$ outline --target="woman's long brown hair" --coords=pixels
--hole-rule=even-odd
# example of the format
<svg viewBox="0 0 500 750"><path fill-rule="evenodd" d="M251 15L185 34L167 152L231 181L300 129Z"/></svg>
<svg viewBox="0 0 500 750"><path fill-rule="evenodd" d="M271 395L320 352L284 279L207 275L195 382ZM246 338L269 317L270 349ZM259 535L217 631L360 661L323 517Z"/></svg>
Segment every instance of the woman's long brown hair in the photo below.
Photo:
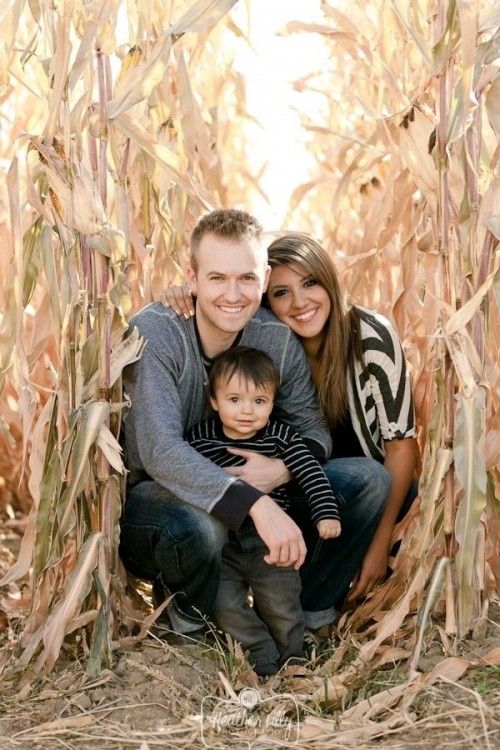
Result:
<svg viewBox="0 0 500 750"><path fill-rule="evenodd" d="M312 368L321 407L331 428L337 425L348 412L347 387L347 380L356 359L362 357L359 312L351 303L346 292L341 290L336 271L330 256L314 239L303 233L289 232L274 240L268 248L268 257L270 266L292 265L297 266L307 275L313 277L328 293L331 304L331 313L323 331L323 337L318 354L317 366Z"/></svg>

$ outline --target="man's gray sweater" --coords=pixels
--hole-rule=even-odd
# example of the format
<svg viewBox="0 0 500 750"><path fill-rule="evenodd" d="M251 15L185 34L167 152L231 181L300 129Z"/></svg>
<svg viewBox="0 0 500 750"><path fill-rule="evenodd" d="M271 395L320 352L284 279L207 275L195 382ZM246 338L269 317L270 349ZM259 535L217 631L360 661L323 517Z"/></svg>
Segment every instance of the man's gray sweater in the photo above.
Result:
<svg viewBox="0 0 500 750"><path fill-rule="evenodd" d="M193 318L186 321L159 303L152 303L130 319L130 328L137 328L146 343L142 358L124 371L124 387L132 402L124 420L129 486L152 478L167 489L171 495L211 513L231 528L237 530L253 504L263 493L245 482L230 475L195 450L184 439L187 430L207 417L210 410L207 375L202 359ZM281 383L276 418L295 427L317 457L327 458L332 447L329 432L317 405L314 387L303 348L289 328L280 322L268 310L260 309L244 328L237 344L262 349L272 358L279 370Z"/></svg>

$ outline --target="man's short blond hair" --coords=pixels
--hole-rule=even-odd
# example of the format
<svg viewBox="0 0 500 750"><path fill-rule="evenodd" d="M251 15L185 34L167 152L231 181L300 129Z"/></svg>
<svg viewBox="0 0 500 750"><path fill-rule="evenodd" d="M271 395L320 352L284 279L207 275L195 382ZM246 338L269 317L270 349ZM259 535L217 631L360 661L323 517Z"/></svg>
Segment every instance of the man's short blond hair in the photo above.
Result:
<svg viewBox="0 0 500 750"><path fill-rule="evenodd" d="M235 209L217 209L203 216L199 219L192 232L190 241L191 263L193 270L197 269L196 254L204 235L211 234L222 239L240 241L256 240L261 243L263 236L263 228L256 218L243 211Z"/></svg>

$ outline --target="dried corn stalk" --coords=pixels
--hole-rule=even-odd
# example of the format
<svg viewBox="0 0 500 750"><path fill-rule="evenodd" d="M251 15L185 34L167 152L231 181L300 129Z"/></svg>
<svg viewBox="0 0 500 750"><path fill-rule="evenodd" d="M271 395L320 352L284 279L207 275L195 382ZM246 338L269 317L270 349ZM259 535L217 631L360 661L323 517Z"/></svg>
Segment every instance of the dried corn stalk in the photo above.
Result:
<svg viewBox="0 0 500 750"><path fill-rule="evenodd" d="M17 438L22 442L22 455L15 455L17 477L25 466L33 503L18 561L1 582L6 586L30 574L31 605L21 636L23 664L36 657L38 668L53 666L66 634L90 624L89 672L97 672L109 659L110 639L125 616L117 609L123 600L117 550L123 464L118 438L122 407L121 372L141 355L142 342L134 334L122 340L129 311L148 302L179 273L187 233L202 210L227 202L219 151L227 113L218 114L217 105L231 100L236 122L242 109L242 98L225 89L217 74L227 66L220 39L234 36L220 22L236 0L198 0L194 2L84 2L65 0L58 2L5 3L2 12L2 50L0 84L5 127L0 146L7 168L8 204L1 204L0 230L8 269L0 278L3 293L0 324L1 441L12 448Z"/></svg>
<svg viewBox="0 0 500 750"><path fill-rule="evenodd" d="M348 12L342 4L322 1L325 25L290 24L287 31L319 34L331 51L330 68L309 77L306 85L323 93L330 103L326 120L303 117L318 164L315 178L295 190L290 207L288 225L300 223L325 239L355 300L381 310L395 321L412 367L423 457L420 487L421 509L404 522L404 539L394 576L344 622L375 637L362 648L361 659L370 658L380 643L397 632L405 616L424 602L437 558L448 556L452 565L442 567L447 632L461 636L484 624L489 599L499 582L500 537L498 523L500 424L498 299L493 295L498 272L500 185L498 167L500 124L499 3L446 0L407 2L375 0L350 3ZM379 625L366 631L366 623L374 615Z"/></svg>
<svg viewBox="0 0 500 750"><path fill-rule="evenodd" d="M93 628L90 668L95 670L107 657L120 588L115 559L121 459L117 442L121 405L120 372L140 351L140 341L121 342L126 313L154 297L166 281L179 274L185 237L198 213L206 206L237 204L254 186L240 166L242 137L243 80L222 60L223 77L217 75L220 25L212 27L232 2L125 4L76 2L13 4L3 10L0 90L5 128L0 130L0 151L8 178L10 207L0 203L0 240L12 253L0 268L3 305L0 329L2 442L23 436L23 453L12 453L12 476L20 476L23 462L28 463L29 484L34 503L19 559L8 580L22 578L33 564L34 597L22 638L25 663L38 653L38 664L53 665L65 634L90 622ZM493 522L498 483L498 322L492 293L498 235L498 182L493 179L498 160L498 14L493 3L474 2L350 2L347 14L339 3L322 3L326 23L311 28L297 22L289 30L321 34L331 46L331 70L307 78L332 104L326 122L305 121L319 165L317 177L295 191L288 224L325 237L356 300L392 315L405 341L412 368L424 450L420 513L405 521L405 539L394 577L345 623L369 637L352 672L359 679L361 667L426 596L435 561L445 552L454 562L436 569L445 576L448 632L465 632L485 606L492 588L490 571L498 566L498 527ZM115 50L117 30L128 23L127 44ZM224 169L233 179L225 182L219 154L224 146ZM485 492L489 517L486 534L483 509ZM13 494L5 483L0 500ZM373 614L378 626L365 628ZM493 383L484 400L485 383Z"/></svg>

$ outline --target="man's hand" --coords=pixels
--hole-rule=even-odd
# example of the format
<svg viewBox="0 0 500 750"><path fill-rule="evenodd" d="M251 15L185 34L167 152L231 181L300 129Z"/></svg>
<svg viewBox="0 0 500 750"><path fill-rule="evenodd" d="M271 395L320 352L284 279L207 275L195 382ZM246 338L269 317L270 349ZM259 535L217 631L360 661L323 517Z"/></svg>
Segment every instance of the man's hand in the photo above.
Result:
<svg viewBox="0 0 500 750"><path fill-rule="evenodd" d="M372 591L376 584L384 580L387 571L388 551L386 544L373 542L365 556L360 570L354 580L350 591L347 597L347 601L352 601L365 596Z"/></svg>
<svg viewBox="0 0 500 750"><path fill-rule="evenodd" d="M225 467L225 471L241 479L256 488L266 493L270 492L277 487L291 480L291 476L282 460L275 458L270 458L258 453L251 451L234 448L227 448L228 452L234 455L241 456L246 459L246 463L241 466Z"/></svg>
<svg viewBox="0 0 500 750"><path fill-rule="evenodd" d="M264 559L266 563L283 567L293 566L297 571L304 562L307 551L301 530L295 523L275 502L271 497L264 495L255 502L249 512L259 535L269 549L269 554L265 555Z"/></svg>
<svg viewBox="0 0 500 750"><path fill-rule="evenodd" d="M321 539L328 539L335 538L339 536L341 532L341 525L339 520L333 519L323 519L317 522L317 527L318 533Z"/></svg>

